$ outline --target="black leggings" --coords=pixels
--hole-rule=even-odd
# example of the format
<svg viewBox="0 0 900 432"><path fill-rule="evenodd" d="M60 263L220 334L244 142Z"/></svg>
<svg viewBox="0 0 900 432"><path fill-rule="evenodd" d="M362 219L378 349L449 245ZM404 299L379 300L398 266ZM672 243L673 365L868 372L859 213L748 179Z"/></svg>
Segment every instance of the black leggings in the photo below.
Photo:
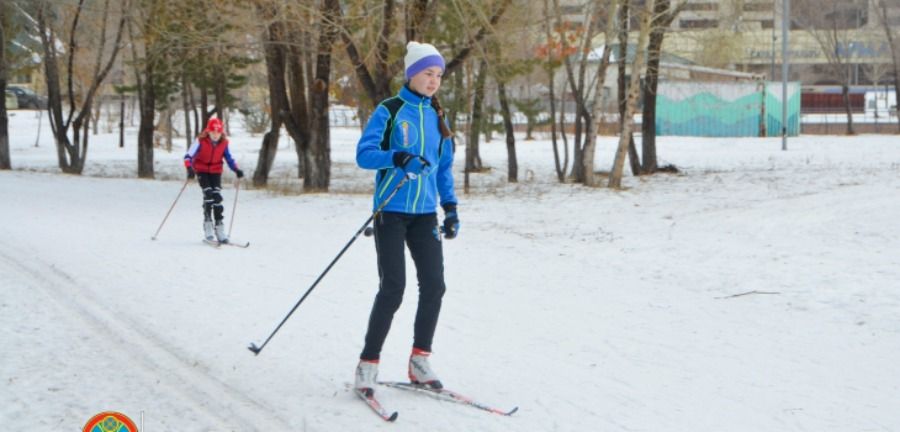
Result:
<svg viewBox="0 0 900 432"><path fill-rule="evenodd" d="M222 203L223 199L221 192L221 174L207 173L196 173L199 184L203 192L203 208L205 221L211 221L214 213L216 223L223 220L224 207Z"/></svg>
<svg viewBox="0 0 900 432"><path fill-rule="evenodd" d="M394 314L401 304L405 286L405 245L408 246L416 267L419 290L418 306L415 320L413 347L430 352L445 289L443 270L442 244L438 229L437 217L434 213L421 215L397 213L381 213L375 220L374 231L380 284L371 313L363 351L359 357L364 360L377 360L391 325Z"/></svg>

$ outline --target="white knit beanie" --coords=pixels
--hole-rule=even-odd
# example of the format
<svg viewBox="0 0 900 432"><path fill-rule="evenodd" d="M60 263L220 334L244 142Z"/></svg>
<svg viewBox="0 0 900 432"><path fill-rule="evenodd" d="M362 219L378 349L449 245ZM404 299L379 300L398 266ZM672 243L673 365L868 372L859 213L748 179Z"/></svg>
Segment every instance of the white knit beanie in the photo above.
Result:
<svg viewBox="0 0 900 432"><path fill-rule="evenodd" d="M436 48L430 44L411 41L407 44L407 53L404 59L405 73L405 77L407 81L413 76L425 69L434 66L439 66L443 71L445 68L445 63L443 58Z"/></svg>

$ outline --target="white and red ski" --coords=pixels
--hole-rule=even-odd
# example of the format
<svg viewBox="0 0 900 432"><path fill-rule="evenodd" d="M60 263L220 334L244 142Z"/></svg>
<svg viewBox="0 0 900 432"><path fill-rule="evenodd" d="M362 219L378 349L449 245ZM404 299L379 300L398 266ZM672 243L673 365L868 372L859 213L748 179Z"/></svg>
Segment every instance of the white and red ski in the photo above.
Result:
<svg viewBox="0 0 900 432"><path fill-rule="evenodd" d="M398 412L394 411L392 412L386 409L374 395L374 392L370 389L366 392L357 389L353 389L354 393L358 396L378 415L385 421L392 422L396 420L398 416Z"/></svg>
<svg viewBox="0 0 900 432"><path fill-rule="evenodd" d="M378 384L393 388L419 393L423 393L439 400L449 401L472 407L500 415L506 416L510 416L518 410L518 406L507 411L493 407L477 401L469 397L445 388L433 388L427 385L416 384L408 382L390 381L380 381Z"/></svg>

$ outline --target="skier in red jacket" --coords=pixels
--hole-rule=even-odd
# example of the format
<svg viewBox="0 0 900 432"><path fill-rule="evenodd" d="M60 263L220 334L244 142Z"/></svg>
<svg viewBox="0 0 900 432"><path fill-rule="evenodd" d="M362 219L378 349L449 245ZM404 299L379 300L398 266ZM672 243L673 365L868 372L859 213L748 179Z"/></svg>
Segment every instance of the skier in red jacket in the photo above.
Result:
<svg viewBox="0 0 900 432"><path fill-rule="evenodd" d="M199 184L203 191L204 222L203 226L205 238L210 241L229 242L223 223L224 214L223 199L221 193L221 175L223 171L223 158L238 178L242 178L244 174L232 157L228 148L229 141L223 132L223 123L217 118L211 118L208 122L206 128L195 140L193 144L185 155L184 160L188 178L192 178L196 175Z"/></svg>

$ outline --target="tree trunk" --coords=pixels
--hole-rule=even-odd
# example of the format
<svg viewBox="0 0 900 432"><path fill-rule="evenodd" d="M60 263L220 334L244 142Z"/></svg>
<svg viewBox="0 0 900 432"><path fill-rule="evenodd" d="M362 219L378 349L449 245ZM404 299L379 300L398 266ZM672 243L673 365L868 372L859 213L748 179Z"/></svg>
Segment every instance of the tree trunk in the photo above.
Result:
<svg viewBox="0 0 900 432"><path fill-rule="evenodd" d="M269 93L269 103L271 112L270 119L270 129L265 135L260 150L256 169L253 176L253 184L258 187L266 185L271 168L274 162L278 147L282 119L288 110L284 78L285 74L285 49L280 45L283 36L281 23L272 23L267 30L266 41L264 47Z"/></svg>
<svg viewBox="0 0 900 432"><path fill-rule="evenodd" d="M310 146L306 161L306 175L304 179L304 190L308 192L327 191L329 186L330 178L330 136L328 91L330 81L331 55L338 28L336 22L340 8L339 0L325 0L322 6L322 18L318 46L315 76L310 94L310 129L312 133L310 139Z"/></svg>
<svg viewBox="0 0 900 432"><path fill-rule="evenodd" d="M561 167L564 174L568 170L569 162L568 144L566 128L566 114L564 109L559 109L559 124L558 126L559 132L562 142L563 159ZM568 83L565 79L561 86L560 95L564 94ZM564 101L561 96L561 102L564 106Z"/></svg>
<svg viewBox="0 0 900 432"><path fill-rule="evenodd" d="M296 144L295 148L298 156L298 178L306 178L307 154L310 147L311 134L309 125L311 121L309 113L309 103L307 93L307 87L311 96L313 78L306 78L313 75L314 67L305 67L306 50L302 50L295 44L289 44L286 52L287 72L289 88L290 108L285 111L289 115L283 119L289 133ZM302 40L306 35L292 32L289 37L290 41ZM287 97L280 104L288 106Z"/></svg>
<svg viewBox="0 0 900 432"><path fill-rule="evenodd" d="M626 106L626 81L627 61L628 33L630 17L630 1L625 0L618 12L619 30L618 34L617 73L617 98L619 118L619 128L621 132Z"/></svg>
<svg viewBox="0 0 900 432"><path fill-rule="evenodd" d="M847 77L842 84L842 95L845 107L846 114L847 118L847 124L846 135L855 135L855 130L854 130L852 113L849 95L849 86L846 81L849 81L849 73Z"/></svg>
<svg viewBox="0 0 900 432"><path fill-rule="evenodd" d="M654 12L648 46L648 53L645 81L646 90L645 94L642 119L642 163L641 172L647 174L655 172L658 168L656 145L655 111L656 112L659 69L661 50L666 30L671 20L668 14L670 0L657 0Z"/></svg>
<svg viewBox="0 0 900 432"><path fill-rule="evenodd" d="M479 63L476 79L472 107L472 112L470 120L470 129L466 147L466 153L465 170L468 172L477 172L482 169L478 149L480 133L480 127L482 124L482 116L484 93L487 69L486 62L483 58Z"/></svg>
<svg viewBox="0 0 900 432"><path fill-rule="evenodd" d="M120 94L120 101L119 138L119 147L124 149L124 132L125 126L124 128L125 114L125 101L126 97L124 92Z"/></svg>
<svg viewBox="0 0 900 432"><path fill-rule="evenodd" d="M213 89L215 101L214 110L217 117L225 123L224 110L225 108L227 91L226 86L226 78L224 73L220 70L216 70L214 74L214 82Z"/></svg>
<svg viewBox="0 0 900 432"><path fill-rule="evenodd" d="M280 130L281 122L273 118L270 130L264 135L260 150L256 169L253 176L253 184L257 187L263 187L267 185L268 177L277 153L280 136Z"/></svg>
<svg viewBox="0 0 900 432"><path fill-rule="evenodd" d="M506 135L506 140L508 159L508 181L511 183L516 183L518 170L517 159L516 154L514 130L504 81L498 81L498 97Z"/></svg>
<svg viewBox="0 0 900 432"><path fill-rule="evenodd" d="M551 21L545 17L545 36L549 47L548 54L548 60L545 65L548 75L548 84L550 111L551 138L554 158L554 164L558 180L561 184L565 182L565 173L566 167L560 166L560 161L558 148L556 124L556 112L555 79L555 72L552 66L553 56L551 26ZM544 16L549 18L550 12L548 0L544 0Z"/></svg>
<svg viewBox="0 0 900 432"><path fill-rule="evenodd" d="M186 82L187 90L187 95L189 99L189 103L190 109L193 119L193 133L191 134L192 138L197 137L200 133L205 124L202 124L197 108L197 104L194 97L194 93L193 84L189 81Z"/></svg>
<svg viewBox="0 0 900 432"><path fill-rule="evenodd" d="M587 92L585 82L588 54L591 49L590 43L593 39L594 30L597 26L593 25L595 17L600 10L598 2L587 2L585 11L584 34L580 36L581 40L577 52L580 57L578 73L576 78L570 59L575 56L564 55L563 60L574 105L575 121L573 153L573 162L570 176L574 182L584 182L583 146L591 121L591 111L587 106ZM556 14L557 25L563 25L558 0L553 1ZM563 111L565 111L565 99L563 95ZM562 46L567 48L567 44L563 42Z"/></svg>
<svg viewBox="0 0 900 432"><path fill-rule="evenodd" d="M201 122L198 126L201 131L205 128L210 118L210 114L208 110L209 103L208 100L208 91L206 85L200 85L200 106Z"/></svg>
<svg viewBox="0 0 900 432"><path fill-rule="evenodd" d="M185 128L184 127L185 134L186 150L190 149L193 140L190 115L191 109L188 96L188 92L189 90L187 74L183 72L182 75L182 92L181 97Z"/></svg>
<svg viewBox="0 0 900 432"><path fill-rule="evenodd" d="M140 85L138 90L141 95L139 104L140 116L140 121L138 133L138 178L154 178L154 152L153 142L155 107L154 75L153 62L147 62L144 71L145 76L142 85Z"/></svg>
<svg viewBox="0 0 900 432"><path fill-rule="evenodd" d="M582 143L584 128L583 126L585 114L581 105L576 103L575 112L573 156L570 177L574 183L584 183L584 175L583 154Z"/></svg>
<svg viewBox="0 0 900 432"><path fill-rule="evenodd" d="M629 165L631 169L632 175L637 176L642 174L639 154L637 153L633 130L635 129L633 127L630 133L628 149L629 161ZM640 92L637 93L640 95ZM640 99L640 96L637 97Z"/></svg>
<svg viewBox="0 0 900 432"><path fill-rule="evenodd" d="M584 185L592 187L599 186L599 180L594 171L594 162L596 150L596 138L599 125L598 122L602 108L602 93L612 51L610 44L605 43L600 62L596 72L593 103L590 117L591 121L588 125L582 159L584 175ZM619 5L620 1L612 1L607 3L607 21L605 25L604 40L610 41L617 17L614 12Z"/></svg>
<svg viewBox="0 0 900 432"><path fill-rule="evenodd" d="M71 146L68 136L69 123L63 121L62 106L62 94L60 86L60 79L58 66L59 56L57 45L58 40L55 33L47 24L45 14L50 13L48 4L44 3L40 5L38 15L39 33L44 53L43 61L47 86L49 119L53 133L56 146L58 164L61 170L66 173L71 173L70 162L67 154Z"/></svg>
<svg viewBox="0 0 900 432"><path fill-rule="evenodd" d="M622 6L619 10L619 32L618 36L619 44L619 58L617 84L618 89L617 96L619 108L619 119L620 137L623 132L623 125L626 112L628 86L626 80L628 37L628 31L631 13L630 8L629 1L623 1ZM629 156L630 164L633 175L640 175L639 160L636 150L633 134L629 132L629 138L627 148L627 152ZM639 70L635 70L632 66L632 75L640 75Z"/></svg>
<svg viewBox="0 0 900 432"><path fill-rule="evenodd" d="M165 147L167 152L171 152L173 145L173 140L174 130L172 121L173 113L172 104L171 100L167 103L165 112L163 113L165 124L165 136L166 142Z"/></svg>
<svg viewBox="0 0 900 432"><path fill-rule="evenodd" d="M900 65L895 54L893 61L893 75L895 90L895 97L900 101ZM898 124L898 133L900 133L900 104L896 104L894 113L897 118ZM893 52L897 50L892 48Z"/></svg>
<svg viewBox="0 0 900 432"><path fill-rule="evenodd" d="M8 120L5 99L7 84L7 70L5 52L6 51L5 30L4 24L7 18L6 13L7 9L5 3L0 4L0 94L4 94L4 100L0 108L0 169L5 170L11 169L11 165L9 143Z"/></svg>
<svg viewBox="0 0 900 432"><path fill-rule="evenodd" d="M584 168L584 185L594 187L599 186L599 180L594 171L594 162L596 150L596 138L601 109L601 96L612 50L609 44L605 44L597 74L594 96L592 120L588 126L582 159ZM605 40L609 40L609 31ZM610 28L612 23L608 22L608 28Z"/></svg>
<svg viewBox="0 0 900 432"><path fill-rule="evenodd" d="M634 60L631 68L632 72L629 83L628 96L626 100L624 115L621 120L622 128L613 166L610 172L608 184L610 188L621 188L621 183L626 155L632 137L633 119L640 90L640 71L643 66L644 51L642 48L647 40L650 24L650 16L648 12L642 19ZM645 7L649 10L653 10L653 0L649 0Z"/></svg>

